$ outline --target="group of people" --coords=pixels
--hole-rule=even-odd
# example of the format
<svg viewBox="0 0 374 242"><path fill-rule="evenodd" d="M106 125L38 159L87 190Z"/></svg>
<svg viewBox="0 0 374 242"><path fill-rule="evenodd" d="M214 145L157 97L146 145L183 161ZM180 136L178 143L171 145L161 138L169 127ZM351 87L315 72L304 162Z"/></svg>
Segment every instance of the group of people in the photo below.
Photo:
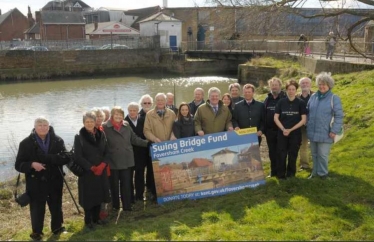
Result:
<svg viewBox="0 0 374 242"><path fill-rule="evenodd" d="M326 58L332 60L332 59L335 49L337 42L337 38L333 31L330 31L328 35L325 40ZM300 34L300 36L297 42L299 49L299 55L303 56L304 55L309 55L311 52L309 45L308 39L307 38L304 34Z"/></svg>
<svg viewBox="0 0 374 242"><path fill-rule="evenodd" d="M314 164L309 178L319 177L326 178L328 174L328 157L335 134L340 130L343 122L343 113L340 98L331 92L334 85L334 79L327 73L321 73L316 78L317 92L311 92L311 80L305 76L298 81L290 80L286 82L285 91L282 91L282 81L275 77L268 81L270 92L263 102L254 99L255 87L251 84L247 84L242 87L237 83L229 84L229 92L222 95L220 89L213 87L208 90L207 100L204 99L204 91L201 87L194 90L194 99L189 103L182 102L177 109L174 104L174 95L170 93L158 93L154 99L148 94L142 96L138 102L130 102L127 107L127 116L121 107L115 106L111 110L96 108L83 114L83 126L74 139L75 160L85 170L85 174L78 179L79 204L83 207L85 214L84 221L88 230L106 222L100 216L100 208L102 203L111 203L113 211L120 210L131 211L133 202L144 200L145 185L152 201L156 199L156 190L151 158L148 149L154 143L226 131L230 131L253 127L257 129L258 141L260 145L264 134L269 148L270 168L270 177L281 179L294 177L297 171L296 162L300 147L300 170L309 170L308 139ZM51 212L51 228L53 233L58 234L64 231L62 211L62 193L63 175L62 166L69 161L62 154L66 150L63 140L55 134L47 119L37 117L32 133L25 139L20 144L15 166L18 171L26 174L26 189L31 198L30 209L32 228L31 238L41 240L46 201ZM296 92L301 85L301 93Z"/></svg>

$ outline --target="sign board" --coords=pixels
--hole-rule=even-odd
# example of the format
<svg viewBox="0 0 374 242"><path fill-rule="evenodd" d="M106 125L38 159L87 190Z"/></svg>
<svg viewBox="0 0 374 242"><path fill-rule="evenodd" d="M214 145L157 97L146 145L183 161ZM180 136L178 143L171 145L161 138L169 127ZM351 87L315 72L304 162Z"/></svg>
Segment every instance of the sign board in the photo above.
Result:
<svg viewBox="0 0 374 242"><path fill-rule="evenodd" d="M236 131L224 132L201 136L197 136L171 141L156 143L152 145L151 150L157 195L157 202L160 204L167 202L185 199L197 199L221 195L241 190L247 188L253 188L265 183L265 181L261 159L256 128L250 128Z"/></svg>

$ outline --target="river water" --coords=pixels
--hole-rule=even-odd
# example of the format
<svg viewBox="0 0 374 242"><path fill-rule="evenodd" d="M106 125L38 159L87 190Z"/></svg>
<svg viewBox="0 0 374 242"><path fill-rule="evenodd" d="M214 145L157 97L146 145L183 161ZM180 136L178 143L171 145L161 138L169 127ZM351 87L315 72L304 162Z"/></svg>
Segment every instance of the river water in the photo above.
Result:
<svg viewBox="0 0 374 242"><path fill-rule="evenodd" d="M57 134L63 138L68 149L72 146L74 136L82 126L82 114L93 107L101 107L106 106L111 108L115 105L122 106L127 114L126 105L132 101L138 102L140 97L144 94L149 94L153 97L159 92L170 92L175 93L176 104L179 105L182 101L189 102L193 99L193 90L197 87L202 87L205 91L205 98L209 88L214 86L219 88L223 94L227 92L229 84L238 81L234 78L213 76L191 77L153 77L144 75L140 76L109 78L86 79L82 80L46 81L9 84L0 84L0 91L0 143L0 182L15 176L14 164L19 142L30 134L36 117L44 116L49 119Z"/></svg>

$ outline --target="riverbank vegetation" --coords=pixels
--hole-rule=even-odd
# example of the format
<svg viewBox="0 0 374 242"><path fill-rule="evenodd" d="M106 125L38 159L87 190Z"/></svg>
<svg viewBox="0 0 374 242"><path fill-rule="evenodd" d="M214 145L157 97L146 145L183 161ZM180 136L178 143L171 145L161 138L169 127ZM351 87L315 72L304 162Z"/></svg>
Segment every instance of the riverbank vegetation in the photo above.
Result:
<svg viewBox="0 0 374 242"><path fill-rule="evenodd" d="M58 237L53 236L49 229L49 216L45 221L44 240L234 240L374 240L374 168L373 164L374 150L374 119L372 99L374 101L374 71L332 76L337 80L333 91L342 98L345 116L344 125L346 130L344 139L333 146L329 163L330 175L329 179L307 179L309 174L305 171L297 173L295 178L282 181L272 178L266 180L266 184L254 189L247 189L224 196L191 201L190 200L161 204L137 203L133 212L122 212L116 224L116 218L112 216L109 223L88 233L83 230L83 217L77 213L68 191L64 188L64 204L65 226L68 232ZM11 192L14 187L15 180L1 184L0 192L1 214L0 218L1 226L0 240L29 240L30 228L29 207L20 208L13 201ZM66 178L76 198L76 178L68 174ZM268 158L264 162L265 174L269 172Z"/></svg>

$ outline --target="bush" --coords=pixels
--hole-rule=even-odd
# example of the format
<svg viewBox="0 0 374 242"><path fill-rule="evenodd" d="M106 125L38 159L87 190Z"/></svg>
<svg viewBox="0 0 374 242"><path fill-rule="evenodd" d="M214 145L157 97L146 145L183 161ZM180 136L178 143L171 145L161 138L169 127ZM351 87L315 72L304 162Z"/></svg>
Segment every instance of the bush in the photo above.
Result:
<svg viewBox="0 0 374 242"><path fill-rule="evenodd" d="M13 194L10 190L6 189L0 189L0 200L7 200L11 198L12 198Z"/></svg>

